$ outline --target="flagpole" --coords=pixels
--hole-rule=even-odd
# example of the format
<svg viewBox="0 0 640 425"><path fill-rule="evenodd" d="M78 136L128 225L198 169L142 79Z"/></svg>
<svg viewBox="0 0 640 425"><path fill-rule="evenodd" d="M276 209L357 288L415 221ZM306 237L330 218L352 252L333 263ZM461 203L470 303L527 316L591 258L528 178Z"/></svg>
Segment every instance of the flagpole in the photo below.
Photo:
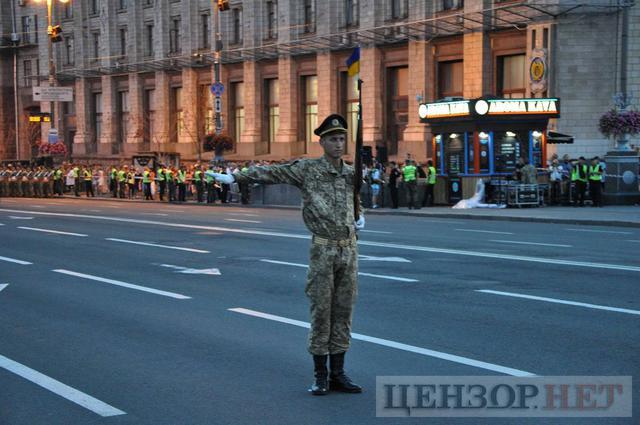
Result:
<svg viewBox="0 0 640 425"><path fill-rule="evenodd" d="M363 166L362 161L363 136L362 133L362 89L363 81L360 79L358 74L357 86L358 90L358 111L356 136L354 166L354 217L356 221L359 220L361 214L360 207L360 192L363 180L362 171Z"/></svg>

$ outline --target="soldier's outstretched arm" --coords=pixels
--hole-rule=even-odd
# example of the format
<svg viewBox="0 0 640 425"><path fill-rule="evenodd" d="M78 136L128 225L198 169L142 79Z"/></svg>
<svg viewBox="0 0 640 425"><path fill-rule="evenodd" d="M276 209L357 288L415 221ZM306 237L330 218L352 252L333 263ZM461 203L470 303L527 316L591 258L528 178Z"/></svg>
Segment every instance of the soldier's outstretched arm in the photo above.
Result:
<svg viewBox="0 0 640 425"><path fill-rule="evenodd" d="M297 160L290 163L264 166L254 166L243 172L234 173L235 180L241 183L283 184L289 184L300 188L303 184L305 176L304 168L304 161Z"/></svg>

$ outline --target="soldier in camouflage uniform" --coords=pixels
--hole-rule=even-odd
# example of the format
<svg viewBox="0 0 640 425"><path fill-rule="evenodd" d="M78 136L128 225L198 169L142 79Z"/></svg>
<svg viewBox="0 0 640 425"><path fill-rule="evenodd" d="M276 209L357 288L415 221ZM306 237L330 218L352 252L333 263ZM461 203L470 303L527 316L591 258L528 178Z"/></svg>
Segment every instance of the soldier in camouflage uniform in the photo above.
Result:
<svg viewBox="0 0 640 425"><path fill-rule="evenodd" d="M290 184L300 188L303 199L303 221L312 234L309 270L305 292L310 301L311 323L308 348L314 359L315 381L309 391L315 395L326 395L329 389L342 392L357 393L362 391L361 387L353 383L344 371L344 356L349 348L353 306L357 295L357 279L358 257L355 231L364 228L364 216L354 222L354 169L342 161L346 143L347 121L339 115L330 115L315 131L324 150L322 158L298 160L288 164L254 167L229 175L206 172L222 183L229 184L235 180L240 184L262 183L267 184ZM328 356L330 360L330 376L327 368Z"/></svg>

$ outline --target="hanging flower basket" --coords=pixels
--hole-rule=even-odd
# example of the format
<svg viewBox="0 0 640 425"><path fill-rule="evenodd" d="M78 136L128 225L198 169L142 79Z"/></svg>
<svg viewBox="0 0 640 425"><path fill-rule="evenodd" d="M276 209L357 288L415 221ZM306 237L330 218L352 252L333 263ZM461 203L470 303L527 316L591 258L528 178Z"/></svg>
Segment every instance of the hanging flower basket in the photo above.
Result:
<svg viewBox="0 0 640 425"><path fill-rule="evenodd" d="M232 150L234 145L232 138L225 134L209 134L204 137L203 146L203 150L206 152L214 151L217 154L221 154L222 152Z"/></svg>
<svg viewBox="0 0 640 425"><path fill-rule="evenodd" d="M640 133L640 112L632 110L624 111L613 109L602 115L599 122L599 128L601 133L606 137L615 137L615 138L626 135L635 135Z"/></svg>

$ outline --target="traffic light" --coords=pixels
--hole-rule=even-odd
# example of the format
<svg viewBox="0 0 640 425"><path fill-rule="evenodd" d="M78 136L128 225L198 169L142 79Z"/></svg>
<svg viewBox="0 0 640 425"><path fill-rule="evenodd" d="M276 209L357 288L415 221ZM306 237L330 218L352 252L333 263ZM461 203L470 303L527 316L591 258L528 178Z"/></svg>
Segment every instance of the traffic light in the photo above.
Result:
<svg viewBox="0 0 640 425"><path fill-rule="evenodd" d="M60 25L56 25L51 28L51 34L50 32L51 41L54 43L63 41L62 30L61 26Z"/></svg>
<svg viewBox="0 0 640 425"><path fill-rule="evenodd" d="M218 8L220 11L224 11L229 10L230 6L229 5L229 0L218 0Z"/></svg>

